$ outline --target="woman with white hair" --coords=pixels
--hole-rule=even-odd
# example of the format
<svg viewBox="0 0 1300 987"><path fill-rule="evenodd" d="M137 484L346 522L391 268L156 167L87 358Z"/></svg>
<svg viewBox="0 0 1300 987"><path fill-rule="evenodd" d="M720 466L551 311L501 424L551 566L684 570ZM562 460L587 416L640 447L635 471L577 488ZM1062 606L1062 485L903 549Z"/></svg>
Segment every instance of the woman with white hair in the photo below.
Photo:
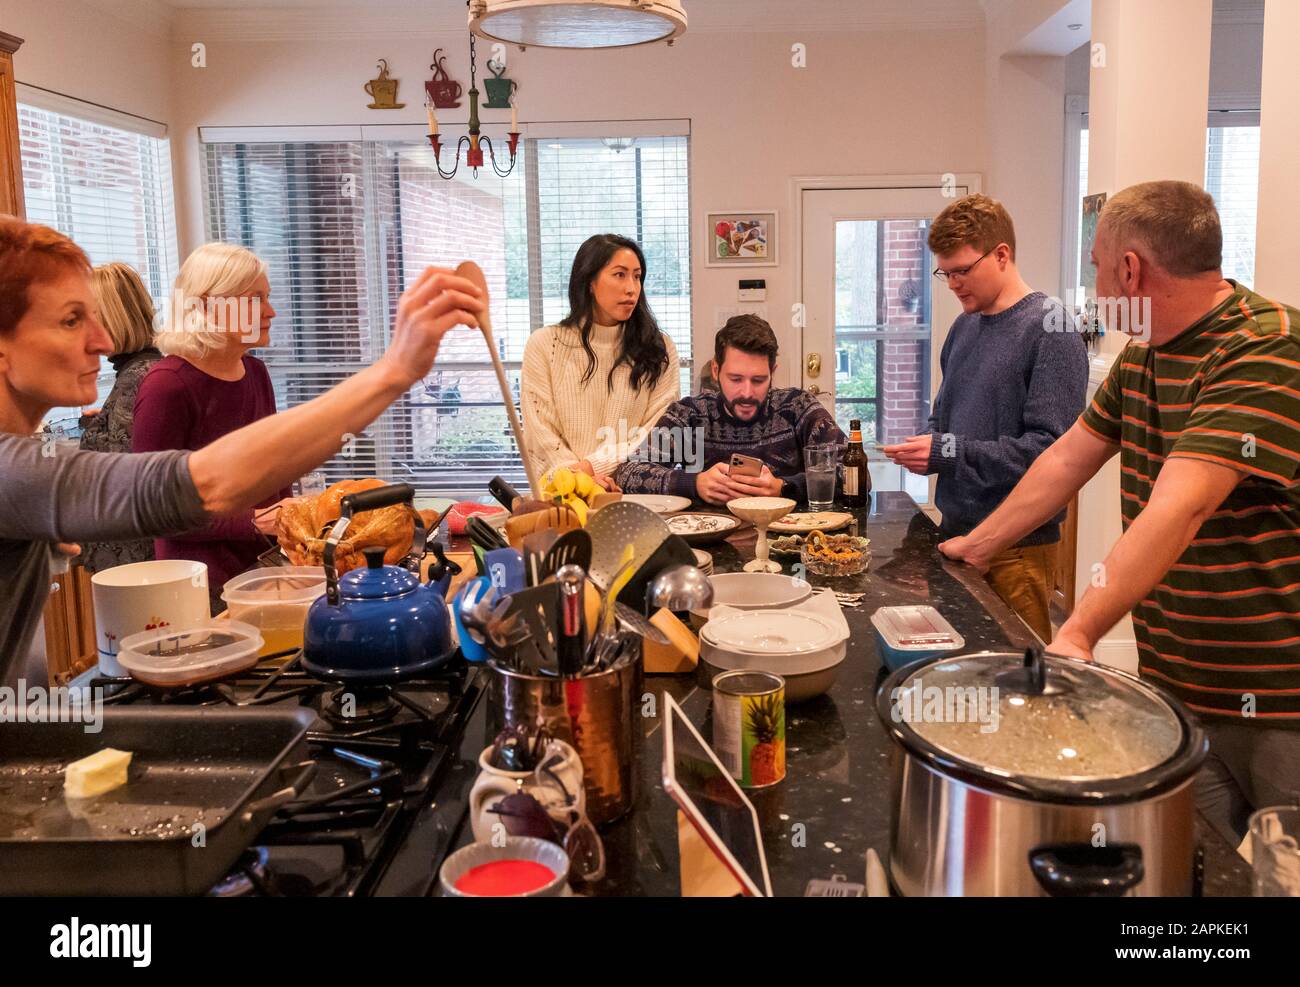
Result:
<svg viewBox="0 0 1300 987"><path fill-rule="evenodd" d="M92 273L92 286L99 319L112 341L114 351L107 357L115 372L114 384L101 409L85 419L80 444L81 448L98 452L131 452L134 408L140 385L150 369L163 355L154 346L154 304L138 273L129 264L113 262L95 268ZM91 574L118 565L154 559L153 539L137 539L132 541L87 543L81 560Z"/></svg>
<svg viewBox="0 0 1300 987"><path fill-rule="evenodd" d="M185 261L177 278L164 329L156 335L156 345L165 356L152 367L140 386L135 405L132 451L197 450L227 434L275 413L275 398L268 370L250 351L267 345L275 312L269 300L270 289L265 262L243 247L211 242L195 250ZM213 608L220 609L220 591L227 580L251 567L268 545L267 536L274 532L276 510L265 510L292 493L287 487L252 508L213 520L199 529L154 540L157 559L188 559L206 563Z"/></svg>

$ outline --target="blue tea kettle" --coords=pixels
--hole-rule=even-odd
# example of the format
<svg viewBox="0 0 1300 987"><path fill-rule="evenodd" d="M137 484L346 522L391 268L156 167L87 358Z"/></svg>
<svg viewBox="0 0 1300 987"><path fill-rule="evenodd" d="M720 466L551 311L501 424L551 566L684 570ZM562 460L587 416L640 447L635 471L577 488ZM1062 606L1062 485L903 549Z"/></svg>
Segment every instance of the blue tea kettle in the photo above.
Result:
<svg viewBox="0 0 1300 987"><path fill-rule="evenodd" d="M340 503L341 515L328 535L323 557L327 580L326 594L313 602L305 621L302 666L308 673L323 679L346 683L378 685L405 680L436 669L450 661L455 653L445 600L452 578L461 568L446 558L440 545L432 546L437 562L430 568L428 584L421 584L418 572L428 534L417 512L413 553L400 565L384 565L384 546L362 549L367 565L339 577L335 564L336 549L356 513L413 501L414 489L408 484L392 484L348 495Z"/></svg>

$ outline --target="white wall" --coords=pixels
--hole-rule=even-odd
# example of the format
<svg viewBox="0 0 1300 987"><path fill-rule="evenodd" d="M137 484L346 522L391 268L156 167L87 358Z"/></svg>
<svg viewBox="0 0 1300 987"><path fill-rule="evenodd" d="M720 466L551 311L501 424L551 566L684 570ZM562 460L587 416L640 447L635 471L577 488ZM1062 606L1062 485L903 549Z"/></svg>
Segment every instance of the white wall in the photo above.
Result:
<svg viewBox="0 0 1300 987"><path fill-rule="evenodd" d="M1006 56L989 59L988 86L990 149L986 191L1007 206L1016 228L1018 266L1029 286L1055 296L1061 280L1062 179L1064 164L1064 112L1065 58L1053 56Z"/></svg>
<svg viewBox="0 0 1300 987"><path fill-rule="evenodd" d="M736 279L762 277L768 280L767 314L780 333L797 297L793 246L791 177L984 171L986 164L986 129L981 95L982 37L962 32L851 35L758 33L729 35L702 32L688 35L671 48L660 45L610 52L509 51L510 75L519 81L520 122L690 118L695 352L710 350L717 310L736 306ZM172 75L176 113L175 143L182 254L203 239L198 127L207 126L422 123L422 87L434 47L446 47L451 75L468 84L467 36L462 33L394 36L352 43L331 38L250 42L207 36L207 68L191 68L188 47L174 47ZM703 266L702 216L710 209L777 208L779 267L720 270ZM367 110L362 84L373 75L377 58L386 57L407 107L397 111ZM439 114L444 131L455 134L465 121L465 109ZM791 67L791 45L795 39L807 45L807 68ZM506 111L482 111L485 127L506 122ZM788 378L777 383L794 384L793 361L784 361Z"/></svg>
<svg viewBox="0 0 1300 987"><path fill-rule="evenodd" d="M1230 20L1223 12L1217 11L1212 27L1210 63L1210 101L1223 100L1238 96L1250 96L1258 101L1262 68L1263 20ZM1066 93L1087 96L1089 86L1089 43L1085 41L1066 58Z"/></svg>
<svg viewBox="0 0 1300 987"><path fill-rule="evenodd" d="M1295 94L1300 85L1300 67L1294 55L1294 39L1300 35L1300 5L1270 5L1266 10L1269 32L1263 67L1266 72L1262 82L1259 202L1257 216L1255 289L1265 295L1295 304L1300 297L1300 274L1295 263L1295 230L1300 219L1300 200L1295 193L1295 179L1300 170L1300 113L1297 109Z"/></svg>
<svg viewBox="0 0 1300 987"><path fill-rule="evenodd" d="M170 31L165 11L153 6L152 0L132 0L111 4L94 3L87 0L5 0L0 10L0 30L25 39L14 60L15 80L167 124L172 114L172 69L169 55Z"/></svg>

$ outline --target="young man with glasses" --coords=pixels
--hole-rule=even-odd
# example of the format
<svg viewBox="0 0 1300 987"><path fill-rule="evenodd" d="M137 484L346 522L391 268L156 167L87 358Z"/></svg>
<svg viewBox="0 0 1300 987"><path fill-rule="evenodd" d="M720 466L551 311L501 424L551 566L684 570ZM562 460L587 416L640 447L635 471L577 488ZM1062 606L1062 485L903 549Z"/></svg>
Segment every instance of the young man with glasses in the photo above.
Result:
<svg viewBox="0 0 1300 987"><path fill-rule="evenodd" d="M936 505L942 513L941 531L950 538L967 534L997 508L1041 453L1074 424L1085 403L1088 364L1085 345L1079 333L1059 330L1073 326L1043 293L1030 289L1017 270L1014 226L1006 208L988 196L974 193L944 208L931 226L927 240L939 266L933 274L948 285L964 309L953 324L941 351L942 382L929 420L930 431L883 450L895 463L921 476L937 472ZM1064 511L1059 511L989 560L987 579L1045 643L1052 639L1049 606Z"/></svg>

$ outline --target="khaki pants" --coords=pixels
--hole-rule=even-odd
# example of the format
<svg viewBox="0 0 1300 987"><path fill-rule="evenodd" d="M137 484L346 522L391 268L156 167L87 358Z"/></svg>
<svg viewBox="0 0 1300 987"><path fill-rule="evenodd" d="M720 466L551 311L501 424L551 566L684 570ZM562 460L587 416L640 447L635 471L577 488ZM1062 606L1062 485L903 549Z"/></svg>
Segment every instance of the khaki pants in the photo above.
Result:
<svg viewBox="0 0 1300 987"><path fill-rule="evenodd" d="M1049 615L1049 603L1055 575L1059 542L1048 544L1019 547L1005 550L992 560L986 578L1001 598L1020 615L1046 645L1053 637Z"/></svg>

